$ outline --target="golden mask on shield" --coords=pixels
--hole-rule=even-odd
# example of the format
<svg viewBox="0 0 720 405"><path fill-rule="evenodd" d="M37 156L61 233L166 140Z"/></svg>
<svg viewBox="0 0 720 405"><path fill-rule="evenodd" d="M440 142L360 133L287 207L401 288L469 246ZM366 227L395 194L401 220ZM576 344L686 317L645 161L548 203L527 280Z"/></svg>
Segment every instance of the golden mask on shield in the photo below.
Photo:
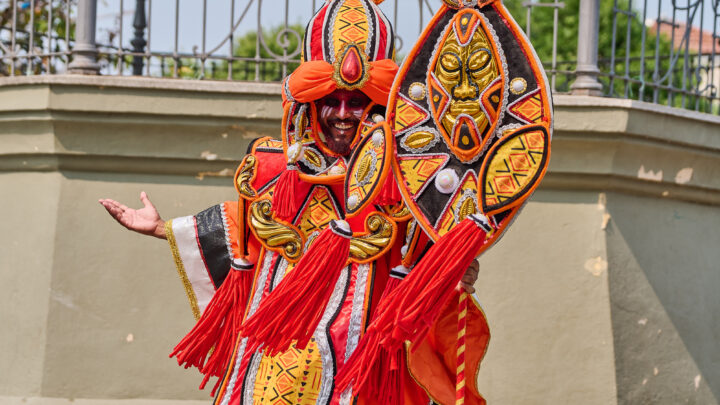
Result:
<svg viewBox="0 0 720 405"><path fill-rule="evenodd" d="M471 160L482 146L484 140L494 124L502 95L499 64L493 51L493 46L483 28L479 14L472 10L463 10L456 15L453 25L440 45L432 66L429 78L429 95L432 109L437 122L441 125L441 131L455 153L463 160Z"/></svg>

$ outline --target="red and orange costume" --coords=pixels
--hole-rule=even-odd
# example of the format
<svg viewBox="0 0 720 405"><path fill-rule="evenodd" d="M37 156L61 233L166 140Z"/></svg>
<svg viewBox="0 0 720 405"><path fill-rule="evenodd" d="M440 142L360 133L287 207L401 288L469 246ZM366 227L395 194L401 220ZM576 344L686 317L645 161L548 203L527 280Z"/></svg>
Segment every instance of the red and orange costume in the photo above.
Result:
<svg viewBox="0 0 720 405"><path fill-rule="evenodd" d="M198 323L173 352L181 364L198 367L207 378L218 376L216 404L351 404L370 404L485 403L476 387L477 371L490 339L487 323L476 301L455 288L473 258L497 240L544 174L549 154L551 102L542 70L524 36L499 2L445 1L399 69L394 63L393 29L375 3L368 0L329 0L308 23L303 43L303 63L283 83L284 112L281 142L270 138L257 139L234 176L239 202L225 202L193 216L174 219L166 224L168 239ZM355 136L351 158L336 155L325 143L314 102L338 88L363 91L371 100Z"/></svg>

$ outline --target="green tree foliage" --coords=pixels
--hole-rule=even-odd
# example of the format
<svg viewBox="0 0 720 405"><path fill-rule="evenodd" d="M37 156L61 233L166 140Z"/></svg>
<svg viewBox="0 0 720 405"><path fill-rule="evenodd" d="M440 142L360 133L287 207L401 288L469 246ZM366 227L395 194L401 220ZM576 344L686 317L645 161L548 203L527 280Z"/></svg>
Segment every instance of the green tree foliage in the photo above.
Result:
<svg viewBox="0 0 720 405"><path fill-rule="evenodd" d="M644 24L642 10L631 8L628 0L600 0L598 55L601 74L599 78L604 87L604 93L609 96L630 98L682 107L695 108L705 110L710 107L704 99L667 90L669 86L690 91L699 83L694 74L701 59L691 48L689 58L684 58L681 50L673 49L671 39L662 34L658 37L657 30ZM577 56L577 44L580 0L563 0L564 6L558 13L556 67L556 90L562 92L569 91L569 86L572 82ZM553 40L553 9L549 7L534 7L531 14L530 39L546 69L551 69ZM521 27L526 28L527 9L520 0L509 0L504 3ZM551 0L540 0L549 4ZM616 35L613 43L613 29Z"/></svg>
<svg viewBox="0 0 720 405"><path fill-rule="evenodd" d="M29 53L31 45L35 53L47 53L49 43L51 47L50 52L59 52L67 50L66 35L67 33L71 42L74 38L75 25L73 17L68 18L66 5L64 1L42 0L35 0L34 4L29 1L22 1L18 0L14 11L12 1L5 2L0 10L0 56L6 55L12 46L12 37L13 15L15 19L15 53L20 56L15 63L15 74L27 73L30 64L30 74L55 73L56 66L50 62L50 57L35 57L31 58L23 57ZM12 62L8 59L0 59L0 76L10 75ZM52 20L48 16L48 7L52 6ZM49 33L48 31L49 23L51 23ZM33 32L31 44L31 32Z"/></svg>
<svg viewBox="0 0 720 405"><path fill-rule="evenodd" d="M256 81L256 70L259 75L259 81L281 81L283 77L283 66L285 66L285 74L290 73L298 66L298 62L279 62L275 59L283 58L285 49L287 56L299 49L304 30L304 26L297 24L289 26L286 31L283 26L273 27L263 31L263 39L270 52L260 43L258 44L257 32L253 30L246 33L235 40L233 55L236 59L231 64L227 61L210 61L206 63L205 72L205 78L211 79L224 80L231 74L233 80ZM178 71L179 76L187 78L198 78L201 74L200 61L193 59L182 59ZM259 61L254 61L259 46ZM172 75L172 64L170 69L164 75ZM291 59L300 60L300 53ZM297 36L291 32L297 32Z"/></svg>

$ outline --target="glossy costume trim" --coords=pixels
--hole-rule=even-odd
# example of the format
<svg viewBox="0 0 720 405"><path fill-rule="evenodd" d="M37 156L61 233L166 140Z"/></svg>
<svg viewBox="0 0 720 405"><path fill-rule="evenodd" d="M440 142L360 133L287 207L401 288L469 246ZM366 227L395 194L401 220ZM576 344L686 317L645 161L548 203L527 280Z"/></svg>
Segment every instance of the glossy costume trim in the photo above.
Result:
<svg viewBox="0 0 720 405"><path fill-rule="evenodd" d="M164 226L166 235L177 271L187 296L195 320L199 319L201 315L196 297L191 284L189 280L180 255L172 228L172 220L168 220Z"/></svg>
<svg viewBox="0 0 720 405"><path fill-rule="evenodd" d="M360 264L358 266L355 287L352 304L352 308L348 328L348 334L345 357L346 362L357 346L360 337L362 326L362 320L365 307L366 285L371 264Z"/></svg>
<svg viewBox="0 0 720 405"><path fill-rule="evenodd" d="M322 379L320 391L318 396L317 405L323 405L329 403L332 397L334 386L334 379L337 365L336 364L335 353L332 342L330 338L329 329L341 308L345 298L350 280L351 274L351 265L347 265L343 273L338 279L336 283L332 294L329 300L324 313L316 330L315 335L316 343L320 352L322 361Z"/></svg>
<svg viewBox="0 0 720 405"><path fill-rule="evenodd" d="M210 301L216 291L198 245L196 225L194 216L186 216L173 219L170 223L175 249L173 253L177 252L182 264L184 272L192 288L198 306L199 314L203 311Z"/></svg>
<svg viewBox="0 0 720 405"><path fill-rule="evenodd" d="M246 319L254 313L259 305L267 278L273 261L274 252L265 250L262 252L263 258L263 262L259 274L256 278L256 283L251 304L245 317ZM231 399L234 388L237 382L240 366L244 357L247 343L247 338L243 338L239 349L236 355L236 360L232 370L231 376L226 388L225 394L222 399L219 405L227 405ZM244 380L245 390L244 396L248 390L247 385L248 377L247 373ZM252 403L252 396L254 385L250 389L250 403Z"/></svg>

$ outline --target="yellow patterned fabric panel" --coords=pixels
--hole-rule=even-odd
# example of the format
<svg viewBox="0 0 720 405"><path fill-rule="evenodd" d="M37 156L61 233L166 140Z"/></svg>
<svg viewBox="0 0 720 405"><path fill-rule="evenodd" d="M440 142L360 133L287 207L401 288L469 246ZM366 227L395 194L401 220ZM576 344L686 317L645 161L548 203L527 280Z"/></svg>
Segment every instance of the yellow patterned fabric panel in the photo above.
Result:
<svg viewBox="0 0 720 405"><path fill-rule="evenodd" d="M403 180L411 194L414 196L424 187L426 183L437 171L441 169L448 160L448 156L444 154L428 154L426 155L411 155L407 157L400 157L398 160Z"/></svg>
<svg viewBox="0 0 720 405"><path fill-rule="evenodd" d="M540 91L535 91L518 100L508 108L510 114L524 121L531 123L540 123L546 118L544 114L545 114Z"/></svg>
<svg viewBox="0 0 720 405"><path fill-rule="evenodd" d="M328 223L334 219L339 219L339 216L335 209L327 188L323 187L316 187L308 203L305 208L299 221L298 226L305 236L310 234L315 231L320 231L325 228Z"/></svg>
<svg viewBox="0 0 720 405"><path fill-rule="evenodd" d="M356 211L360 205L365 204L371 195L379 186L378 181L381 177L386 169L385 164L385 142L377 147L372 141L368 141L361 144L361 149L358 153L358 159L351 164L350 172L350 176L347 182L347 194L349 198L348 208Z"/></svg>
<svg viewBox="0 0 720 405"><path fill-rule="evenodd" d="M490 207L501 204L505 201L514 197L523 191L533 180L538 171L542 169L546 150L547 134L540 130L535 130L518 134L502 144L493 156L488 168L485 183L485 204Z"/></svg>
<svg viewBox="0 0 720 405"><path fill-rule="evenodd" d="M393 131L401 131L405 129L416 125L428 119L429 113L415 103L411 101L401 94L399 93L395 110Z"/></svg>
<svg viewBox="0 0 720 405"><path fill-rule="evenodd" d="M305 350L298 350L294 346L288 351L273 357L263 356L257 375L254 388L254 404L261 405L291 404L296 405L311 405L316 403L321 388L322 360L315 342L313 338Z"/></svg>
<svg viewBox="0 0 720 405"><path fill-rule="evenodd" d="M366 12L363 3L359 0L347 0L339 7L333 30L333 39L334 53L337 54L346 44L353 43L357 44L361 49L365 49L367 42L369 30Z"/></svg>
<svg viewBox="0 0 720 405"><path fill-rule="evenodd" d="M282 149L283 147L282 141L269 138L263 140L256 144L256 148L263 148Z"/></svg>

